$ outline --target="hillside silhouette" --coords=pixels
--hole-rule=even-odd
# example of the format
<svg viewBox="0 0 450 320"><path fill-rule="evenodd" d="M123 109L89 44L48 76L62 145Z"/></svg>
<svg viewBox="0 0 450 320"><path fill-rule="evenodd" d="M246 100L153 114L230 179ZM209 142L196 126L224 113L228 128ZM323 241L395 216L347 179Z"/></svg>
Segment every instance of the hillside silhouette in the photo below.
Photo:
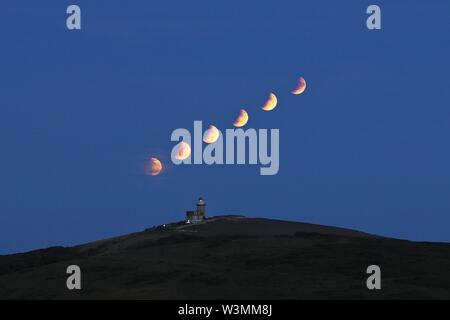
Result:
<svg viewBox="0 0 450 320"><path fill-rule="evenodd" d="M420 299L427 298L450 299L450 244L406 241L382 237L352 230L304 223L235 216L221 216L210 218L198 225L187 225L183 222L154 227L140 232L72 247L55 247L24 253L0 256L0 299ZM69 291L66 287L66 267L73 264L78 265L82 268L82 291ZM366 267L373 264L380 265L382 272L382 289L370 291L366 286Z"/></svg>

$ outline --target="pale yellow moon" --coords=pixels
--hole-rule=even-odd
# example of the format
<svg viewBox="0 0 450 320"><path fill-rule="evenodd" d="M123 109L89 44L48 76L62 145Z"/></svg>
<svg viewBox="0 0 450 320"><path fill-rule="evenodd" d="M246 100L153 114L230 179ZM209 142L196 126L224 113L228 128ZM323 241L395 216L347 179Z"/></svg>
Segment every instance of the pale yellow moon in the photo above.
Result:
<svg viewBox="0 0 450 320"><path fill-rule="evenodd" d="M159 175L163 168L163 166L160 160L152 157L150 160L150 166L151 164L150 171L150 175L154 176Z"/></svg>
<svg viewBox="0 0 450 320"><path fill-rule="evenodd" d="M189 144L183 141L181 143L180 141L179 147L177 153L175 157L178 160L184 160L188 158L191 154L191 148Z"/></svg>
<svg viewBox="0 0 450 320"><path fill-rule="evenodd" d="M292 91L290 92L293 94L298 95L304 92L306 88L306 82L304 78L302 77L300 77L299 80L297 87Z"/></svg>
<svg viewBox="0 0 450 320"><path fill-rule="evenodd" d="M274 109L277 105L277 98L275 94L271 92L268 99L262 107L262 109L266 111L270 111Z"/></svg>
<svg viewBox="0 0 450 320"><path fill-rule="evenodd" d="M203 141L208 144L214 143L219 137L220 133L218 129L213 125L210 125L208 130L206 130L203 136Z"/></svg>
<svg viewBox="0 0 450 320"><path fill-rule="evenodd" d="M246 125L249 119L248 113L243 109L241 109L239 115L236 119L233 124L236 127L242 127Z"/></svg>

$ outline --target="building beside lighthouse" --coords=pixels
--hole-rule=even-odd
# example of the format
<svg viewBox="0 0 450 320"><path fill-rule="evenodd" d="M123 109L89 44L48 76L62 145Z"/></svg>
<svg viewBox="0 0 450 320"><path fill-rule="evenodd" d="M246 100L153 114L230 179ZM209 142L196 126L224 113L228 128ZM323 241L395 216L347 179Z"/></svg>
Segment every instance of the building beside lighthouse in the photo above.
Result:
<svg viewBox="0 0 450 320"><path fill-rule="evenodd" d="M186 223L190 224L192 223L193 224L202 222L205 218L205 208L206 204L203 198L201 197L200 197L197 202L197 209L194 211L187 211L186 214Z"/></svg>

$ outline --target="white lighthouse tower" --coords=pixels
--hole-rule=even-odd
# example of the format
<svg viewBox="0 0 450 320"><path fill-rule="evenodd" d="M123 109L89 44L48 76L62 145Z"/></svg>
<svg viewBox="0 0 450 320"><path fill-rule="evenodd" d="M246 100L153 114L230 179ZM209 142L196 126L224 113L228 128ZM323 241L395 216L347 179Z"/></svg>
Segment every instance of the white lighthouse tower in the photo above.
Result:
<svg viewBox="0 0 450 320"><path fill-rule="evenodd" d="M203 198L201 197L200 197L197 202L197 209L194 211L187 211L186 214L186 223L191 224L189 223L193 223L193 224L202 222L205 218L205 208L206 204Z"/></svg>

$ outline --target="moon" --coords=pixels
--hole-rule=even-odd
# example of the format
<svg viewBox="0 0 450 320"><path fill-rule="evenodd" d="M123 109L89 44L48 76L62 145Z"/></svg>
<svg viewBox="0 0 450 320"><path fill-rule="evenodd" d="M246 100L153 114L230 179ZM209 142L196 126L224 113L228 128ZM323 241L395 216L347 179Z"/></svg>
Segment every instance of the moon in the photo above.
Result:
<svg viewBox="0 0 450 320"><path fill-rule="evenodd" d="M241 109L239 115L236 119L233 124L236 127L242 127L246 125L249 119L248 113L243 109Z"/></svg>
<svg viewBox="0 0 450 320"><path fill-rule="evenodd" d="M206 130L203 136L203 141L208 144L214 143L219 137L220 133L218 129L213 125L210 125L208 130Z"/></svg>
<svg viewBox="0 0 450 320"><path fill-rule="evenodd" d="M298 95L304 92L306 88L306 82L304 78L302 77L300 77L298 81L298 83L297 88L290 92L293 94Z"/></svg>
<svg viewBox="0 0 450 320"><path fill-rule="evenodd" d="M153 158L150 158L150 175L154 176L159 175L163 168L161 161L159 159L155 158L151 157Z"/></svg>
<svg viewBox="0 0 450 320"><path fill-rule="evenodd" d="M189 144L183 141L179 143L179 145L175 158L178 160L184 160L188 158L191 154L191 148Z"/></svg>
<svg viewBox="0 0 450 320"><path fill-rule="evenodd" d="M269 111L273 110L277 105L277 101L278 101L276 96L274 93L270 93L269 97L265 103L262 107L262 110Z"/></svg>

